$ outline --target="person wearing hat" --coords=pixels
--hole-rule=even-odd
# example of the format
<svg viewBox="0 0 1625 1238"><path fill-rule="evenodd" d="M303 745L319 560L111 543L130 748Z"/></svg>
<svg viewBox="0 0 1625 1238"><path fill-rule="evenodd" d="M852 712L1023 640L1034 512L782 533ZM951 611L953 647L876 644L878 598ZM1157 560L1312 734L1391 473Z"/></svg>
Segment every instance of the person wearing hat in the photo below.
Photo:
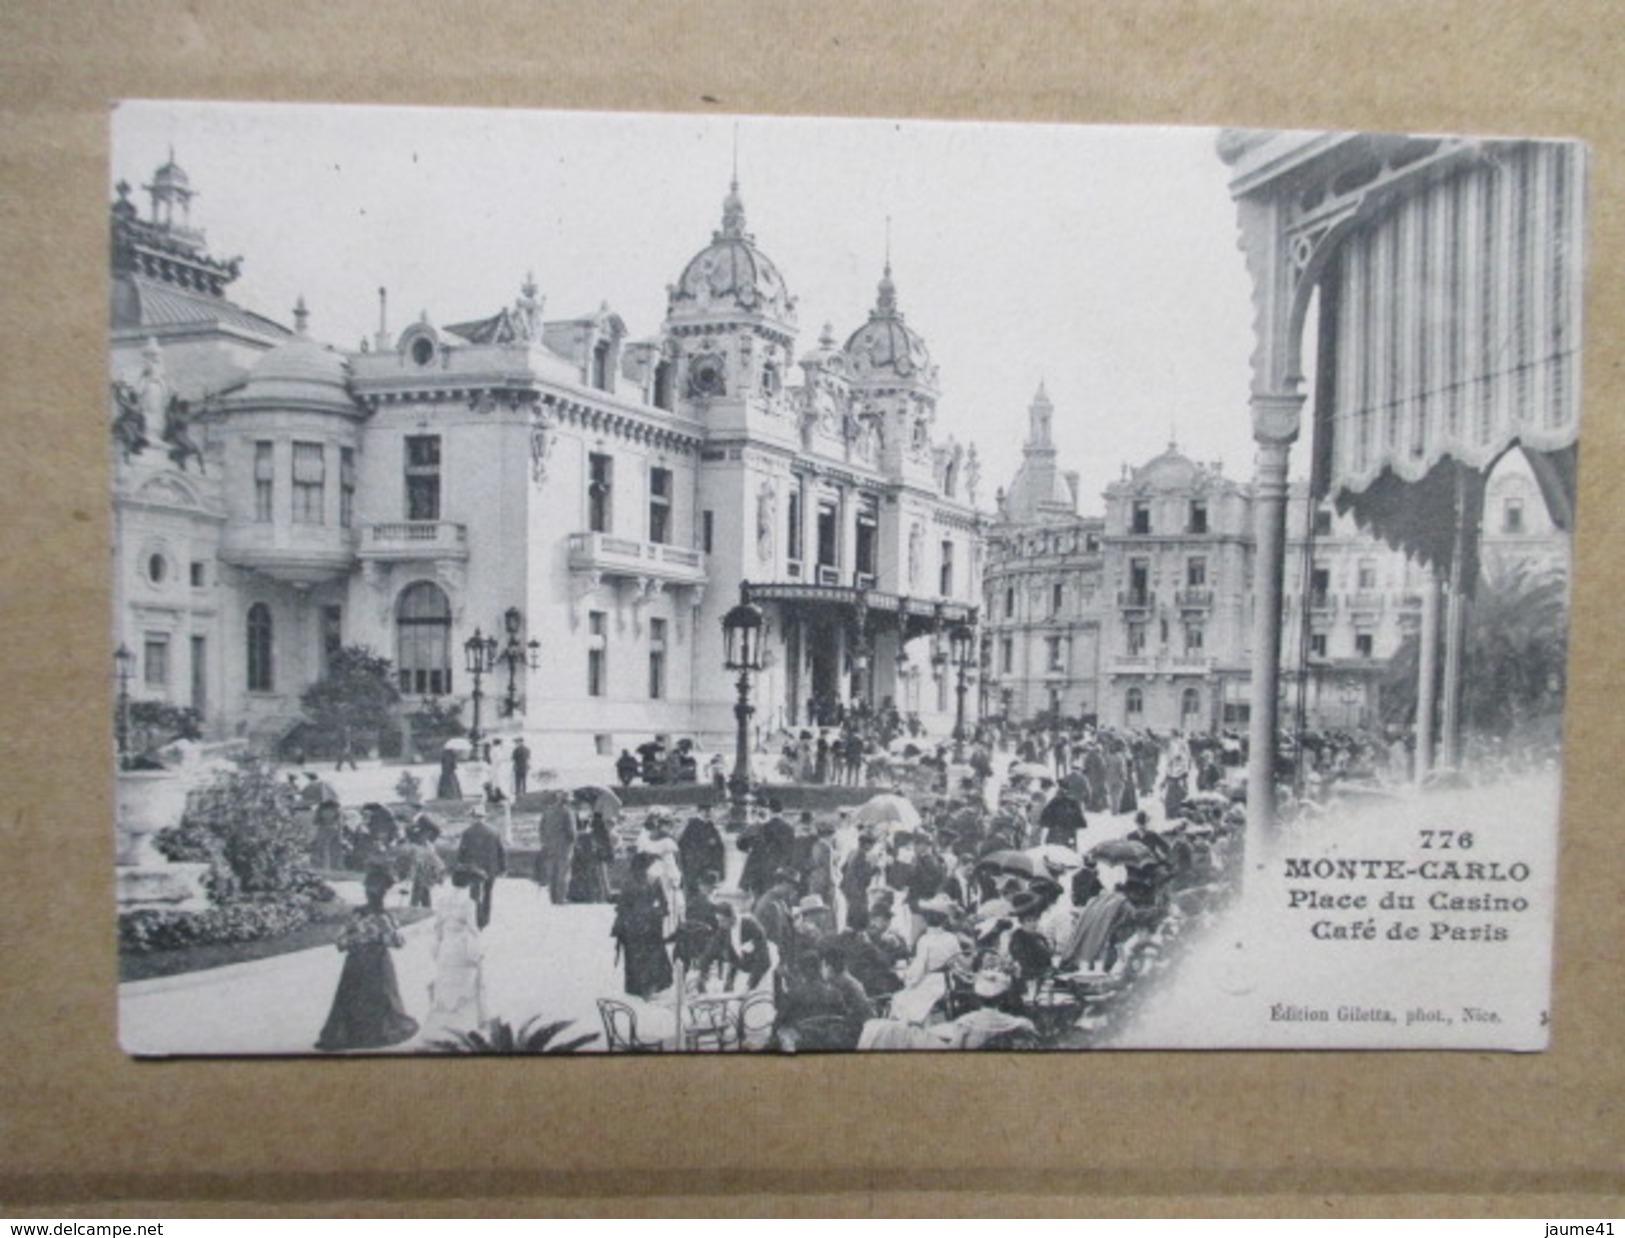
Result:
<svg viewBox="0 0 1625 1238"><path fill-rule="evenodd" d="M809 895L816 895L832 912L835 905L837 887L834 837L837 823L826 817L817 820L814 826L814 839L808 852L804 888Z"/></svg>
<svg viewBox="0 0 1625 1238"><path fill-rule="evenodd" d="M752 915L738 913L730 903L717 903L716 908L716 929L700 959L699 968L702 979L716 976L724 991L732 991L741 971L745 974L747 989L754 989L761 985L773 967L773 955L768 936L762 926Z"/></svg>
<svg viewBox="0 0 1625 1238"><path fill-rule="evenodd" d="M478 890L474 894L477 926L483 930L490 922L495 880L507 871L506 851L499 834L488 822L485 805L477 801L470 810L472 820L460 838L455 864L472 869L480 875Z"/></svg>
<svg viewBox="0 0 1625 1238"><path fill-rule="evenodd" d="M440 835L439 828L427 813L419 813L407 833L406 853L408 876L411 883L410 906L427 908L432 905L432 889L440 883L446 873L433 844Z"/></svg>
<svg viewBox="0 0 1625 1238"><path fill-rule="evenodd" d="M667 903L667 934L674 933L683 922L685 915L681 852L677 843L671 836L673 822L670 814L661 809L649 814L634 846L636 853L655 855L659 879L664 887Z"/></svg>
<svg viewBox="0 0 1625 1238"><path fill-rule="evenodd" d="M797 888L795 875L787 869L779 869L771 883L753 905L752 914L769 938L782 954L792 949L795 937L795 927L791 904Z"/></svg>
<svg viewBox="0 0 1625 1238"><path fill-rule="evenodd" d="M345 959L330 1011L315 1047L323 1051L382 1048L411 1039L420 1027L404 1010L390 951L404 946L395 917L384 908L384 899L395 881L392 873L384 867L369 868L364 878L365 905L354 910L334 943Z"/></svg>
<svg viewBox="0 0 1625 1238"><path fill-rule="evenodd" d="M1076 848L1078 834L1087 828L1083 807L1070 790L1062 785L1040 812L1037 823L1044 829L1044 843Z"/></svg>
<svg viewBox="0 0 1625 1238"><path fill-rule="evenodd" d="M794 935L796 948L813 949L834 933L834 926L830 909L821 896L816 894L807 894L800 899L793 912Z"/></svg>
<svg viewBox="0 0 1625 1238"><path fill-rule="evenodd" d="M539 819L538 832L540 850L537 859L537 882L546 888L554 906L568 903L570 879L578 837L578 821L575 807L562 791L549 792Z"/></svg>
<svg viewBox="0 0 1625 1238"><path fill-rule="evenodd" d="M671 987L674 977L671 962L666 950L668 912L664 884L658 871L658 856L649 852L634 852L627 879L619 894L611 934L616 942L617 961L625 963L625 993L636 997L649 998Z"/></svg>
<svg viewBox="0 0 1625 1238"><path fill-rule="evenodd" d="M739 882L740 888L757 899L772 885L775 874L780 870L791 866L795 841L794 830L782 815L780 803L775 797L766 802L770 817L761 826L749 826L739 834L738 847L746 855Z"/></svg>
<svg viewBox="0 0 1625 1238"><path fill-rule="evenodd" d="M904 987L893 997L892 1016L907 1022L923 1023L946 992L946 972L949 965L961 952L961 942L947 927L954 910L953 904L946 896L939 894L920 903L913 911L923 926L904 976Z"/></svg>
<svg viewBox="0 0 1625 1238"><path fill-rule="evenodd" d="M451 888L436 911L434 953L436 972L430 987L431 1008L424 1027L425 1038L474 1031L485 1022L486 1015L483 967L484 947L476 922L477 908L469 893L480 884L480 875L472 869L460 866L451 873Z"/></svg>
<svg viewBox="0 0 1625 1238"><path fill-rule="evenodd" d="M1050 902L1043 893L1030 889L1015 896L1011 904L1011 916L1017 924L1005 940L1004 949L1009 959L1019 967L1023 978L1034 979L1050 971L1054 965L1050 943L1039 930L1039 921Z"/></svg>
<svg viewBox="0 0 1625 1238"><path fill-rule="evenodd" d="M711 815L715 810L702 807L687 819L677 842L685 896L692 899L697 893L700 880L706 873L719 874L725 871L727 849L722 835Z"/></svg>

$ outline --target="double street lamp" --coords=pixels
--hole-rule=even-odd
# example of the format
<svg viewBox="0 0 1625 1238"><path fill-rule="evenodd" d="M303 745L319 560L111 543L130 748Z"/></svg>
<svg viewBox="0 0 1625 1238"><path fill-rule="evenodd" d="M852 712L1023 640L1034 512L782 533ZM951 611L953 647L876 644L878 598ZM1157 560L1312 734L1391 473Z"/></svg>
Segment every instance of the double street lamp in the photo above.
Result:
<svg viewBox="0 0 1625 1238"><path fill-rule="evenodd" d="M762 645L765 632L765 617L761 609L751 602L749 581L741 581L739 603L728 611L721 620L725 644L725 669L737 673L737 699L734 709L736 721L736 750L733 774L729 781L732 819L736 826L743 826L746 816L747 798L751 783L748 725L755 708L750 701L750 680L752 674L762 669Z"/></svg>
<svg viewBox="0 0 1625 1238"><path fill-rule="evenodd" d="M498 653L498 642L495 636L485 636L477 627L474 633L464 644L466 667L473 680L472 700L473 704L473 714L469 737L477 757L481 736L481 703L483 698L482 677L495 669Z"/></svg>
<svg viewBox="0 0 1625 1238"><path fill-rule="evenodd" d="M504 620L507 642L500 656L508 671L508 685L504 705L504 716L512 717L518 712L519 702L516 686L517 673L520 668L539 669L540 641L534 638L527 642L520 641L524 619L518 607L511 607L504 613Z"/></svg>

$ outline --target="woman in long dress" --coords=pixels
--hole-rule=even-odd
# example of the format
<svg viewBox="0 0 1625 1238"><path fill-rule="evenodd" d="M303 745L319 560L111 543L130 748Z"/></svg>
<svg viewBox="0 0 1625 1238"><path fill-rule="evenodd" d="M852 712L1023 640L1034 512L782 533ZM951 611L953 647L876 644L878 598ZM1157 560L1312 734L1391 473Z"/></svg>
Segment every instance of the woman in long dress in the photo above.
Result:
<svg viewBox="0 0 1625 1238"><path fill-rule="evenodd" d="M431 1008L425 1027L425 1036L436 1036L475 1031L486 1021L483 969L484 946L476 919L477 907L469 892L479 875L461 867L452 874L452 888L442 897L436 916L435 945L436 975L430 986Z"/></svg>
<svg viewBox="0 0 1625 1238"><path fill-rule="evenodd" d="M902 1022L925 1023L930 1013L947 991L947 967L962 950L960 940L945 927L953 906L946 897L940 895L920 904L916 911L924 926L904 976L904 987L892 997L891 1018Z"/></svg>
<svg viewBox="0 0 1625 1238"><path fill-rule="evenodd" d="M575 846L572 855L567 897L570 903L602 903L610 901L608 866L614 857L614 845L603 814L594 810L590 823L584 826L578 824Z"/></svg>
<svg viewBox="0 0 1625 1238"><path fill-rule="evenodd" d="M625 967L625 992L635 997L650 998L673 984L673 971L665 946L668 906L656 856L646 852L634 854L626 885L619 896L617 909L611 932Z"/></svg>
<svg viewBox="0 0 1625 1238"><path fill-rule="evenodd" d="M404 945L394 917L384 908L384 898L394 884L393 873L383 869L371 869L363 880L367 904L356 909L337 937L336 946L346 957L330 1013L315 1047L324 1051L382 1048L409 1040L418 1032L418 1023L404 1011L390 951Z"/></svg>

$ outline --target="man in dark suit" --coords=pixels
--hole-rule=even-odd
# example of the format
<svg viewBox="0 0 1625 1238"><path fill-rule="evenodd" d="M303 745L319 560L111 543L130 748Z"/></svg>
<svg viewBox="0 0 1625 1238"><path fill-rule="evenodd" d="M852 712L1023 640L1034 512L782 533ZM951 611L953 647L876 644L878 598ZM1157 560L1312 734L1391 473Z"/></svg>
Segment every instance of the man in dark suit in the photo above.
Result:
<svg viewBox="0 0 1625 1238"><path fill-rule="evenodd" d="M563 793L555 793L540 815L539 829L541 851L538 878L549 890L552 904L561 905L568 901L568 891L574 851L577 841L578 823L574 806Z"/></svg>
<svg viewBox="0 0 1625 1238"><path fill-rule="evenodd" d="M480 874L479 888L475 894L477 926L482 929L489 925L495 880L506 872L506 852L499 833L488 823L484 803L476 803L471 810L472 820L460 839L455 865L471 869Z"/></svg>
<svg viewBox="0 0 1625 1238"><path fill-rule="evenodd" d="M514 797L527 793L528 773L530 768L531 752L521 736L516 741L510 756L513 772Z"/></svg>

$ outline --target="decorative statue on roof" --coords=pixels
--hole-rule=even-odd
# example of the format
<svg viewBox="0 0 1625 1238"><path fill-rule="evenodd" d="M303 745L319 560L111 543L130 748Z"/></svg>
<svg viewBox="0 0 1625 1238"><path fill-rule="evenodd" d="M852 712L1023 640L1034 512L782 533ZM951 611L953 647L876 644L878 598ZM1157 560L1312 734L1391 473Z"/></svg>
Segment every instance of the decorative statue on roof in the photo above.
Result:
<svg viewBox="0 0 1625 1238"><path fill-rule="evenodd" d="M965 493L967 503L974 507L978 501L978 493L980 478L980 462L976 447L973 442L968 448L965 459L964 469L965 475Z"/></svg>
<svg viewBox="0 0 1625 1238"><path fill-rule="evenodd" d="M131 384L121 379L113 381L112 390L117 410L112 425L112 434L122 453L123 461L129 462L149 445L146 419L141 407L142 401L140 392Z"/></svg>
<svg viewBox="0 0 1625 1238"><path fill-rule="evenodd" d="M174 465L182 471L186 471L186 461L190 458L196 459L200 473L205 472L202 448L192 437L190 431L194 416L188 403L172 392L166 407L162 439L170 445L169 458Z"/></svg>
<svg viewBox="0 0 1625 1238"><path fill-rule="evenodd" d="M924 534L922 525L916 522L911 526L908 547L908 580L911 590L919 587L922 569Z"/></svg>

